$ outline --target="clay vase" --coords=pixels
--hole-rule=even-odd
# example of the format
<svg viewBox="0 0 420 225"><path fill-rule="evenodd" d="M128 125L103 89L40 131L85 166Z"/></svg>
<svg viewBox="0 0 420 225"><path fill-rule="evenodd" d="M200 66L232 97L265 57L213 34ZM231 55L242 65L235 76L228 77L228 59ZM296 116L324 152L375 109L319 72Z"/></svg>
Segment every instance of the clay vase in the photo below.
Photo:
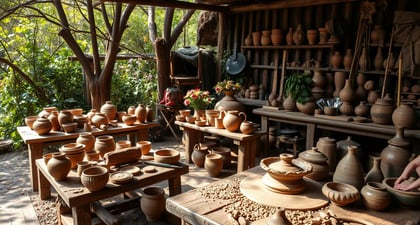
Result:
<svg viewBox="0 0 420 225"><path fill-rule="evenodd" d="M303 43L304 37L304 33L302 29L301 24L298 24L297 28L296 29L293 33L293 42L297 45L301 45Z"/></svg>
<svg viewBox="0 0 420 225"><path fill-rule="evenodd" d="M379 124L385 125L392 124L392 114L394 110L394 108L391 102L384 99L380 99L378 98L372 106L370 111L370 115L373 122Z"/></svg>
<svg viewBox="0 0 420 225"><path fill-rule="evenodd" d="M127 110L127 114L130 115L135 115L135 111L136 107L134 106L129 106Z"/></svg>
<svg viewBox="0 0 420 225"><path fill-rule="evenodd" d="M318 28L319 33L319 37L320 41L319 44L326 44L328 40L329 36L328 35L328 31L325 27L322 27Z"/></svg>
<svg viewBox="0 0 420 225"><path fill-rule="evenodd" d="M373 90L369 91L369 93L367 97L367 102L372 105L374 104L379 97L379 94L377 90Z"/></svg>
<svg viewBox="0 0 420 225"><path fill-rule="evenodd" d="M65 154L60 152L57 152L52 154L52 158L48 161L47 165L47 169L51 176L53 176L56 181L62 181L66 179L69 172L70 172L71 168L71 161L67 158L66 158Z"/></svg>
<svg viewBox="0 0 420 225"><path fill-rule="evenodd" d="M312 79L313 83L313 87L325 88L327 81L325 77L323 72L319 70L314 70L313 76Z"/></svg>
<svg viewBox="0 0 420 225"><path fill-rule="evenodd" d="M153 186L149 187L143 188L142 195L140 202L140 207L142 211L145 215L147 221L150 222L157 221L165 210L165 205L166 201L165 199L164 190L161 188L156 186Z"/></svg>
<svg viewBox="0 0 420 225"><path fill-rule="evenodd" d="M299 158L311 164L312 166L312 172L305 176L307 177L317 181L322 181L326 179L328 177L329 173L329 169L327 161L328 159L323 153L319 151L317 147L312 147L312 149L311 150L307 150L299 154Z"/></svg>
<svg viewBox="0 0 420 225"><path fill-rule="evenodd" d="M373 30L371 32L371 37L370 35L371 41L371 42L375 44L379 44L384 42L384 33L383 26L381 25L375 25Z"/></svg>
<svg viewBox="0 0 420 225"><path fill-rule="evenodd" d="M137 119L140 123L144 123L146 120L146 109L144 105L142 104L138 104L138 105L135 110L135 114L137 118Z"/></svg>
<svg viewBox="0 0 420 225"><path fill-rule="evenodd" d="M194 116L196 117L196 121L206 120L205 110L195 109L194 112Z"/></svg>
<svg viewBox="0 0 420 225"><path fill-rule="evenodd" d="M289 27L288 33L286 35L286 41L287 45L293 45L293 28Z"/></svg>
<svg viewBox="0 0 420 225"><path fill-rule="evenodd" d="M383 65L384 57L382 51L382 47L378 47L377 49L377 53L376 54L373 62L373 66L375 70L381 70L383 69Z"/></svg>
<svg viewBox="0 0 420 225"><path fill-rule="evenodd" d="M63 124L68 123L72 123L73 121L73 115L70 110L61 110L58 116L58 120L61 127L62 125Z"/></svg>
<svg viewBox="0 0 420 225"><path fill-rule="evenodd" d="M240 126L240 129L241 133L248 135L253 133L255 131L255 127L253 122L251 121L243 121Z"/></svg>
<svg viewBox="0 0 420 225"><path fill-rule="evenodd" d="M49 134L53 126L50 120L46 118L42 117L40 117L33 123L32 127L35 132L40 135L44 135Z"/></svg>
<svg viewBox="0 0 420 225"><path fill-rule="evenodd" d="M274 46L277 46L281 44L283 36L281 29L277 28L273 28L271 31L271 41Z"/></svg>
<svg viewBox="0 0 420 225"><path fill-rule="evenodd" d="M338 97L341 90L342 89L343 89L345 85L345 81L347 77L347 74L344 72L338 72L338 71L334 73L334 83L335 89L333 93L334 98L335 97Z"/></svg>
<svg viewBox="0 0 420 225"><path fill-rule="evenodd" d="M297 109L301 112L308 115L314 115L315 107L316 109L316 104L314 100L314 99L311 100L305 103L301 103L297 102L296 105Z"/></svg>
<svg viewBox="0 0 420 225"><path fill-rule="evenodd" d="M262 34L261 32L253 32L251 33L252 37L252 40L253 46L259 46L262 44L260 43Z"/></svg>
<svg viewBox="0 0 420 225"><path fill-rule="evenodd" d="M91 124L95 126L96 128L100 128L101 125L105 125L109 124L109 120L106 114L104 113L96 112L98 113L95 113L91 119Z"/></svg>
<svg viewBox="0 0 420 225"><path fill-rule="evenodd" d="M331 56L330 61L332 68L337 69L341 67L343 63L343 57L339 51L335 51L333 55Z"/></svg>
<svg viewBox="0 0 420 225"><path fill-rule="evenodd" d="M379 211L383 211L390 205L391 201L391 196L389 192L387 190L384 184L377 182L367 182L367 183L361 190L362 202L365 207L372 210Z"/></svg>
<svg viewBox="0 0 420 225"><path fill-rule="evenodd" d="M317 43L317 39L318 31L314 29L309 29L311 30L307 30L307 37L308 43L309 45L313 45Z"/></svg>
<svg viewBox="0 0 420 225"><path fill-rule="evenodd" d="M105 153L109 152L114 151L116 147L115 142L113 136L107 135L104 135L96 137L96 140L94 145L94 149L98 152L99 152L102 158L104 157Z"/></svg>
<svg viewBox="0 0 420 225"><path fill-rule="evenodd" d="M345 69L350 69L351 65L352 65L353 55L353 50L351 49L346 49L346 53L343 58L343 65Z"/></svg>
<svg viewBox="0 0 420 225"><path fill-rule="evenodd" d="M58 111L54 110L49 114L48 118L50 121L52 125L52 129L50 130L55 131L60 131L61 129L58 119Z"/></svg>
<svg viewBox="0 0 420 225"><path fill-rule="evenodd" d="M216 177L221 173L223 166L223 159L221 155L216 153L210 153L205 156L205 160L204 167L210 177Z"/></svg>
<svg viewBox="0 0 420 225"><path fill-rule="evenodd" d="M263 30L262 33L261 40L261 44L262 46L266 46L271 45L271 31L269 30Z"/></svg>
<svg viewBox="0 0 420 225"><path fill-rule="evenodd" d="M336 169L333 176L333 180L334 182L350 184L360 190L364 184L363 168L362 165L357 157L356 153L358 147L350 145L348 148L348 153L341 159L337 165Z"/></svg>
<svg viewBox="0 0 420 225"><path fill-rule="evenodd" d="M284 110L287 111L296 111L297 107L296 109L296 101L290 96L292 95L288 95L288 97L283 100L283 104L282 105Z"/></svg>
<svg viewBox="0 0 420 225"><path fill-rule="evenodd" d="M361 145L357 142L353 140L351 136L347 136L347 138L343 140L337 141L336 145L337 147L336 162L340 161L347 153L348 151L348 146L352 145L357 147L357 151L356 154L359 160L363 159L362 158L361 153L362 152Z"/></svg>
<svg viewBox="0 0 420 225"><path fill-rule="evenodd" d="M231 131L229 132L234 132L238 130L239 130L241 123L247 119L246 115L244 112L240 112L236 110L230 110L232 111L227 111L223 120L223 124L226 130Z"/></svg>
<svg viewBox="0 0 420 225"><path fill-rule="evenodd" d="M410 142L404 138L404 128L400 127L397 127L395 136L392 139L388 140L388 145L382 150L381 155L381 159L382 159L380 167L383 174L385 178L392 177L399 177L407 164L408 164L410 156L409 148Z"/></svg>
<svg viewBox="0 0 420 225"><path fill-rule="evenodd" d="M329 171L331 171L331 172L335 170L336 162L337 148L335 139L328 137L320 137L316 144L317 149L322 153L328 158L327 162L329 167Z"/></svg>
<svg viewBox="0 0 420 225"><path fill-rule="evenodd" d="M200 146L200 144L196 144L193 149L193 151L191 155L191 159L196 166L199 167L204 167L205 158L208 153L209 155L208 147L204 146Z"/></svg>
<svg viewBox="0 0 420 225"><path fill-rule="evenodd" d="M369 114L369 107L366 103L365 101L360 101L359 105L356 106L354 110L355 115L363 117L367 117Z"/></svg>
<svg viewBox="0 0 420 225"><path fill-rule="evenodd" d="M365 71L367 68L367 57L366 48L362 48L362 51L360 55L359 62L358 61L359 65L359 69L362 71Z"/></svg>
<svg viewBox="0 0 420 225"><path fill-rule="evenodd" d="M101 106L100 111L101 113L105 113L107 116L109 120L115 120L117 115L117 107L111 103L113 102L111 101L107 101Z"/></svg>
<svg viewBox="0 0 420 225"><path fill-rule="evenodd" d="M95 142L96 140L95 136L91 135L93 134L89 132L83 132L81 133L80 133L78 138L76 139L76 143L83 144L85 145L85 150L86 152L90 151L94 149Z"/></svg>
<svg viewBox="0 0 420 225"><path fill-rule="evenodd" d="M354 99L354 91L352 87L351 83L349 79L346 79L345 82L345 84L342 90L339 92L339 96L342 101L349 102L351 103Z"/></svg>
<svg viewBox="0 0 420 225"><path fill-rule="evenodd" d="M152 122L154 119L154 112L151 106L150 105L146 105L146 121L148 122Z"/></svg>
<svg viewBox="0 0 420 225"><path fill-rule="evenodd" d="M253 42L252 44L252 38L251 34L248 34L244 41L245 46L252 46Z"/></svg>
<svg viewBox="0 0 420 225"><path fill-rule="evenodd" d="M393 124L397 127L402 127L408 129L414 128L416 126L417 122L417 117L415 112L411 104L405 103L401 103L394 111L392 114L392 118Z"/></svg>
<svg viewBox="0 0 420 225"><path fill-rule="evenodd" d="M219 111L223 111L236 110L243 112L245 111L245 107L244 104L238 101L237 100L234 95L236 93L232 91L225 91L224 94L225 95L221 100L216 103L214 109Z"/></svg>
<svg viewBox="0 0 420 225"><path fill-rule="evenodd" d="M372 166L368 172L365 177L365 183L371 182L375 182L382 183L382 181L384 178L384 176L380 168L381 160L381 158L377 156L370 156L372 160L373 163Z"/></svg>

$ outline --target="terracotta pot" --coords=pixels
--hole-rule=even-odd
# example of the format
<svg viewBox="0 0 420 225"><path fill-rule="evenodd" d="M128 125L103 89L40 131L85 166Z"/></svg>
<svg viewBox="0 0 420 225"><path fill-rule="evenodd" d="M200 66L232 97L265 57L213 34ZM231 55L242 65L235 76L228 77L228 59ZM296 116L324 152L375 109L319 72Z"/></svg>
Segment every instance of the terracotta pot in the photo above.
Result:
<svg viewBox="0 0 420 225"><path fill-rule="evenodd" d="M113 102L111 101L106 101L105 104L102 105L100 109L100 112L106 114L109 120L115 120L117 115L117 107L111 103Z"/></svg>
<svg viewBox="0 0 420 225"><path fill-rule="evenodd" d="M244 41L245 46L252 46L253 42L252 44L252 38L251 34L248 34Z"/></svg>
<svg viewBox="0 0 420 225"><path fill-rule="evenodd" d="M240 112L236 110L231 110L233 111L227 111L227 112L223 120L223 124L226 130L233 132L238 131L240 127L240 124L247 119L246 115L244 112Z"/></svg>
<svg viewBox="0 0 420 225"><path fill-rule="evenodd" d="M53 111L57 111L57 108L55 107L44 107L42 111L38 113L38 116L41 117L47 118L50 114Z"/></svg>
<svg viewBox="0 0 420 225"><path fill-rule="evenodd" d="M392 124L392 114L394 110L394 108L391 102L384 99L377 99L371 108L370 113L371 118L374 123L385 125Z"/></svg>
<svg viewBox="0 0 420 225"><path fill-rule="evenodd" d="M320 152L322 152L328 159L327 161L329 168L330 171L334 171L335 169L336 162L337 148L335 139L328 137L322 137L317 141L316 146Z"/></svg>
<svg viewBox="0 0 420 225"><path fill-rule="evenodd" d="M221 155L219 154L214 153L210 153L205 156L205 161L204 166L207 172L210 177L217 177L220 173L222 171L223 165L223 159Z"/></svg>
<svg viewBox="0 0 420 225"><path fill-rule="evenodd" d="M286 35L286 39L287 45L293 45L293 28L289 27L288 33Z"/></svg>
<svg viewBox="0 0 420 225"><path fill-rule="evenodd" d="M80 177L84 169L91 167L93 165L88 161L81 161L77 163L77 175Z"/></svg>
<svg viewBox="0 0 420 225"><path fill-rule="evenodd" d="M92 166L82 171L81 178L81 183L90 191L98 191L104 188L107 183L109 179L108 169L104 167L100 166Z"/></svg>
<svg viewBox="0 0 420 225"><path fill-rule="evenodd" d="M319 37L320 41L319 44L326 44L328 40L329 36L328 31L325 27L321 27L319 28L318 29L319 33Z"/></svg>
<svg viewBox="0 0 420 225"><path fill-rule="evenodd" d="M271 32L271 41L274 46L280 45L282 41L283 35L281 29L277 28L273 28Z"/></svg>
<svg viewBox="0 0 420 225"><path fill-rule="evenodd" d="M333 94L334 97L338 97L340 92L344 87L345 85L345 81L347 78L347 74L344 72L335 72L334 75L334 84L335 88Z"/></svg>
<svg viewBox="0 0 420 225"><path fill-rule="evenodd" d="M337 165L336 169L333 176L333 181L336 182L349 184L355 187L360 190L364 184L364 176L363 169L362 165L357 157L357 147L350 145L348 148L348 153L341 159Z"/></svg>
<svg viewBox="0 0 420 225"><path fill-rule="evenodd" d="M339 51L335 51L333 55L331 57L330 61L332 68L337 69L341 67L343 63L343 57Z"/></svg>
<svg viewBox="0 0 420 225"><path fill-rule="evenodd" d="M130 147L131 147L131 141L129 140L118 140L120 141L116 141L115 143L116 149L114 150L119 150L124 149Z"/></svg>
<svg viewBox="0 0 420 225"><path fill-rule="evenodd" d="M315 101L309 101L303 104L298 102L296 104L297 109L301 112L308 115L313 115L316 107L316 105Z"/></svg>
<svg viewBox="0 0 420 225"><path fill-rule="evenodd" d="M49 114L48 118L52 124L53 125L51 130L54 131L60 131L61 129L58 119L58 111L54 110Z"/></svg>
<svg viewBox="0 0 420 225"><path fill-rule="evenodd" d="M154 112L151 106L150 105L146 105L146 122L152 122L154 119Z"/></svg>
<svg viewBox="0 0 420 225"><path fill-rule="evenodd" d="M396 177L400 176L406 165L408 164L410 156L411 155L408 149L410 144L410 142L404 138L404 128L400 127L397 127L395 136L392 139L388 140L388 145L382 150L381 155L381 159L382 159L380 168L385 178Z"/></svg>
<svg viewBox="0 0 420 225"><path fill-rule="evenodd" d="M129 106L127 110L127 114L130 115L135 115L135 111L136 107L134 106Z"/></svg>
<svg viewBox="0 0 420 225"><path fill-rule="evenodd" d="M294 101L292 97L290 96L292 95L288 95L288 97L283 100L283 104L282 105L285 111L296 111L297 107L296 106L296 101Z"/></svg>
<svg viewBox="0 0 420 225"><path fill-rule="evenodd" d="M150 152L152 144L150 141L139 141L135 144L140 147L142 154L143 155L148 155Z"/></svg>
<svg viewBox="0 0 420 225"><path fill-rule="evenodd" d="M245 106L234 97L234 92L231 92L228 91L224 92L225 96L219 101L216 103L214 109L219 111L223 111L236 110L242 112L246 111L245 110Z"/></svg>
<svg viewBox="0 0 420 225"><path fill-rule="evenodd" d="M130 126L134 124L137 120L137 118L134 114L130 114L128 115L123 115L122 117L122 121L123 121L125 125Z"/></svg>
<svg viewBox="0 0 420 225"><path fill-rule="evenodd" d="M309 29L311 30L307 30L307 37L308 43L309 45L313 45L317 43L317 39L318 31L314 29Z"/></svg>
<svg viewBox="0 0 420 225"><path fill-rule="evenodd" d="M77 123L77 128L83 128L86 122L87 124L88 120L86 115L85 115L75 115L74 118L74 122Z"/></svg>
<svg viewBox="0 0 420 225"><path fill-rule="evenodd" d="M304 37L304 33L302 29L301 24L298 24L297 28L296 29L293 33L293 42L297 45L299 45L303 43Z"/></svg>
<svg viewBox="0 0 420 225"><path fill-rule="evenodd" d="M142 211L145 215L148 222L151 222L159 220L162 214L165 210L165 202L166 202L165 198L164 191L162 188L155 186L150 186L152 187L147 187L143 189L142 193L142 197L140 201L140 207Z"/></svg>
<svg viewBox="0 0 420 225"><path fill-rule="evenodd" d="M415 112L411 104L406 103L402 103L393 111L392 115L392 119L393 123L396 127L402 127L408 129L414 128L417 124L417 120L418 120Z"/></svg>
<svg viewBox="0 0 420 225"><path fill-rule="evenodd" d="M88 161L98 161L100 158L100 153L94 150L90 150L92 151L87 151L86 153L86 157Z"/></svg>
<svg viewBox="0 0 420 225"><path fill-rule="evenodd" d="M95 136L91 135L93 134L89 132L84 132L80 133L78 138L76 139L76 143L84 144L85 146L85 150L86 152L90 151L94 148L95 140Z"/></svg>
<svg viewBox="0 0 420 225"><path fill-rule="evenodd" d="M312 172L305 176L307 177L317 181L322 181L326 179L328 177L329 173L329 169L327 161L328 159L326 156L315 147L314 146L311 150L307 150L299 154L299 158L311 164L312 166Z"/></svg>
<svg viewBox="0 0 420 225"><path fill-rule="evenodd" d="M378 47L377 49L377 53L376 54L373 62L373 66L375 70L383 70L383 65L384 57L382 51L382 47Z"/></svg>
<svg viewBox="0 0 420 225"><path fill-rule="evenodd" d="M208 153L209 155L208 147L204 146L200 146L199 144L196 144L193 149L193 151L191 155L191 159L196 166L199 167L204 167L205 157Z"/></svg>
<svg viewBox="0 0 420 225"><path fill-rule="evenodd" d="M88 123L91 125L92 124L91 121L92 117L94 116L97 111L96 109L91 109L87 114Z"/></svg>
<svg viewBox="0 0 420 225"><path fill-rule="evenodd" d="M353 50L351 49L346 49L346 53L343 58L343 65L345 69L350 69L351 67L352 62L353 58Z"/></svg>
<svg viewBox="0 0 420 225"><path fill-rule="evenodd" d="M61 110L58 116L58 120L61 127L63 125L61 124L68 123L72 123L73 121L73 113L72 115L71 111L67 110Z"/></svg>
<svg viewBox="0 0 420 225"><path fill-rule="evenodd" d="M367 117L369 114L369 110L370 110L368 105L367 105L365 101L360 101L359 105L356 106L354 110L355 115L363 117Z"/></svg>
<svg viewBox="0 0 420 225"><path fill-rule="evenodd" d="M26 126L28 126L32 131L33 127L33 123L40 117L37 115L32 115L34 116L29 116L25 117L25 122Z"/></svg>
<svg viewBox="0 0 420 225"><path fill-rule="evenodd" d="M243 121L240 126L240 129L241 133L246 134L246 135L251 134L255 131L255 127L253 122L251 121Z"/></svg>
<svg viewBox="0 0 420 225"><path fill-rule="evenodd" d="M58 152L57 153L53 153L52 158L48 161L47 165L47 169L51 176L57 181L61 181L66 179L69 172L70 172L71 168L71 161L67 158L66 157L64 153Z"/></svg>
<svg viewBox="0 0 420 225"><path fill-rule="evenodd" d="M137 118L137 119L140 123L144 123L146 120L146 109L144 105L142 104L138 104L138 105L135 110L135 114Z"/></svg>
<svg viewBox="0 0 420 225"><path fill-rule="evenodd" d="M382 211L386 209L390 204L391 202L391 198L390 194L382 183L376 182L367 182L367 183L361 190L362 201L365 206L369 209L371 209L377 211Z"/></svg>
<svg viewBox="0 0 420 225"><path fill-rule="evenodd" d="M49 134L53 126L51 122L51 121L46 118L40 117L33 123L33 129L36 133L40 135L44 135Z"/></svg>
<svg viewBox="0 0 420 225"><path fill-rule="evenodd" d="M205 110L195 109L194 111L194 115L196 119L195 121L206 121L206 119Z"/></svg>
<svg viewBox="0 0 420 225"><path fill-rule="evenodd" d="M102 158L107 152L109 152L114 151L116 147L115 142L113 136L107 135L104 135L96 137L95 145L94 146L95 150L99 152Z"/></svg>
<svg viewBox="0 0 420 225"><path fill-rule="evenodd" d="M271 30L263 30L262 33L261 40L261 44L262 46L266 46L271 45Z"/></svg>
<svg viewBox="0 0 420 225"><path fill-rule="evenodd" d="M59 149L59 151L65 154L65 155L71 162L71 169L76 169L77 167L77 163L81 161L83 161L85 154L85 146L84 144L74 143L63 144Z"/></svg>
<svg viewBox="0 0 420 225"><path fill-rule="evenodd" d="M105 125L109 124L109 120L106 114L104 113L98 113L98 112L94 114L91 119L91 124L95 126L96 128L100 128L101 125Z"/></svg>
<svg viewBox="0 0 420 225"><path fill-rule="evenodd" d="M370 156L373 162L373 164L369 171L368 172L365 177L365 181L366 183L371 182L376 182L380 183L383 181L384 177L384 176L380 168L381 160L381 158L377 156Z"/></svg>
<svg viewBox="0 0 420 225"><path fill-rule="evenodd" d="M214 127L215 125L215 119L219 117L219 111L217 110L205 110L207 123L211 126Z"/></svg>
<svg viewBox="0 0 420 225"><path fill-rule="evenodd" d="M259 46L261 45L260 40L261 42L261 34L262 36L261 32L252 32L252 40L253 46Z"/></svg>
<svg viewBox="0 0 420 225"><path fill-rule="evenodd" d="M211 153L216 154L218 154L222 156L223 166L223 168L230 168L231 164L232 157L231 156L231 149L227 147L213 147L211 151Z"/></svg>

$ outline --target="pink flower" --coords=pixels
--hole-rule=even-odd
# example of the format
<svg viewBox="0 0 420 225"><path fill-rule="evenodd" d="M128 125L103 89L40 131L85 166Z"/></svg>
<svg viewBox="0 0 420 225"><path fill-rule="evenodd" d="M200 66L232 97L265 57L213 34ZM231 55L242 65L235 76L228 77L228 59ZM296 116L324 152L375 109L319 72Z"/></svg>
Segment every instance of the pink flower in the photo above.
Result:
<svg viewBox="0 0 420 225"><path fill-rule="evenodd" d="M199 97L194 93L194 94L191 95L191 98L195 100Z"/></svg>
<svg viewBox="0 0 420 225"><path fill-rule="evenodd" d="M190 100L189 99L185 99L184 101L184 105L187 106L191 105L190 104Z"/></svg>

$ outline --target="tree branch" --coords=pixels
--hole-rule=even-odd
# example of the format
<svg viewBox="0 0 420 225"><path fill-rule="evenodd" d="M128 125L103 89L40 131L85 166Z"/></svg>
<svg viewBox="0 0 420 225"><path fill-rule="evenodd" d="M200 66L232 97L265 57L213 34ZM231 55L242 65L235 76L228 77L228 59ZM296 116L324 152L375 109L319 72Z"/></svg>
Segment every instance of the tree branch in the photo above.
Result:
<svg viewBox="0 0 420 225"><path fill-rule="evenodd" d="M157 30L155 20L155 7L151 6L149 6L148 9L148 21L149 37L153 46L155 47L155 43L157 36Z"/></svg>
<svg viewBox="0 0 420 225"><path fill-rule="evenodd" d="M185 25L194 13L196 11L193 9L189 9L185 15L184 15L182 19L177 25L174 29L169 40L168 39L168 44L170 44L170 46L173 46L176 41L181 33L182 33L182 30Z"/></svg>

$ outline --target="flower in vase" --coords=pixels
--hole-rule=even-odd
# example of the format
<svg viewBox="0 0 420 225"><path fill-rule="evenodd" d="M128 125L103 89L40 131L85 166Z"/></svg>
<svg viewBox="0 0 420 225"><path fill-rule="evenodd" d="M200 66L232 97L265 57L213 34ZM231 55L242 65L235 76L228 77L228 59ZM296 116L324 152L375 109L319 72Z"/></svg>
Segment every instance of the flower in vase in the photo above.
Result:
<svg viewBox="0 0 420 225"><path fill-rule="evenodd" d="M241 84L235 82L231 80L223 80L225 81L218 82L214 87L215 92L218 94L222 93L226 91L239 92L241 88Z"/></svg>
<svg viewBox="0 0 420 225"><path fill-rule="evenodd" d="M184 105L191 108L199 110L201 109L205 109L213 102L214 98L211 97L209 92L207 91L203 91L198 88L196 89L192 89L188 91L184 97Z"/></svg>

